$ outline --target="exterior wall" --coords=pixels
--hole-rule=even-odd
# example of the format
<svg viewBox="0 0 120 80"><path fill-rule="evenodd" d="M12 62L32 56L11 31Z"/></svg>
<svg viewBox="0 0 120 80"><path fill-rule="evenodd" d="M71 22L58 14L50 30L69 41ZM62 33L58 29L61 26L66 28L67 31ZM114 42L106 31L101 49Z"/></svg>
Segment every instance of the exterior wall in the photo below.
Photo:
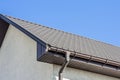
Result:
<svg viewBox="0 0 120 80"><path fill-rule="evenodd" d="M62 75L64 79L65 80L120 80L120 79L108 76L99 74L86 71L76 69L70 68L66 68L63 73ZM58 74L58 72L60 68L60 66L55 65L54 64L53 69L54 80L58 79L56 78Z"/></svg>
<svg viewBox="0 0 120 80"><path fill-rule="evenodd" d="M50 64L39 62L35 59L37 59L37 54L36 56L37 52L36 51L37 47L36 49L37 45L36 42L17 29L14 27L10 25L4 40L2 47L0 49L0 80L52 80L53 66L54 65Z"/></svg>
<svg viewBox="0 0 120 80"><path fill-rule="evenodd" d="M0 80L56 80L57 78L58 72L61 66L49 64L48 63L38 62L37 59L37 43L33 40L17 29L10 25L3 43L2 47L0 49ZM90 72L76 69L70 68L66 68L64 72L63 73L64 80L120 80L120 79L103 75Z"/></svg>

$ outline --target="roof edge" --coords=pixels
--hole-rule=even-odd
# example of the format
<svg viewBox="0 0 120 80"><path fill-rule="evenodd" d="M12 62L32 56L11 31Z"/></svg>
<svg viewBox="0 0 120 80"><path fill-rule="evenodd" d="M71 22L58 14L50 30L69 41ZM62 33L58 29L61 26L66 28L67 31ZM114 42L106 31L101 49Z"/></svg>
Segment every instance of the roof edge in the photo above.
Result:
<svg viewBox="0 0 120 80"><path fill-rule="evenodd" d="M46 43L35 36L31 33L26 30L19 25L9 19L4 16L5 15L0 14L0 18L6 22L12 25L21 31L34 40L42 45L46 47Z"/></svg>
<svg viewBox="0 0 120 80"><path fill-rule="evenodd" d="M70 55L70 59L71 57L70 62L68 65L68 67L80 70L84 70L92 72L99 74L105 75L113 77L120 78L120 70L115 69L104 65L104 66L100 64L98 64L94 62L91 61L90 63L90 61L83 58L81 58ZM49 50L45 52L40 54L40 55L37 60L39 61L48 63L53 64L62 65L65 59L66 52L60 51L51 51Z"/></svg>

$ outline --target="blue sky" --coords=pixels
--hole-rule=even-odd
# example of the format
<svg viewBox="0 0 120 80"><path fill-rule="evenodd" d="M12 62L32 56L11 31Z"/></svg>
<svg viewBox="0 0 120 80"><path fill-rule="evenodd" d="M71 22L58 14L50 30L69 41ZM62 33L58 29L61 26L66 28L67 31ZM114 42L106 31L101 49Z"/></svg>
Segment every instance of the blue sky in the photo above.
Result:
<svg viewBox="0 0 120 80"><path fill-rule="evenodd" d="M76 34L90 38L104 42L105 42L118 46L120 46L120 0L1 0L0 3L0 13L8 15L22 19L29 21L30 21L47 26L58 29L68 32Z"/></svg>

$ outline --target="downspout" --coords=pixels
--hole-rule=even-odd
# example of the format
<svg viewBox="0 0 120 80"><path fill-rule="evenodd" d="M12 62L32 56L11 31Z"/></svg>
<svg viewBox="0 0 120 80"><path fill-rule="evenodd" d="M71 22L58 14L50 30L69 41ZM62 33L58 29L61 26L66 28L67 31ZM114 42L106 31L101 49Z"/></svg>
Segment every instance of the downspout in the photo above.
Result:
<svg viewBox="0 0 120 80"><path fill-rule="evenodd" d="M59 75L58 80L62 80L62 74L64 70L67 66L69 64L70 58L70 52L66 52L65 59L65 60L62 66L59 71L58 75L58 77Z"/></svg>

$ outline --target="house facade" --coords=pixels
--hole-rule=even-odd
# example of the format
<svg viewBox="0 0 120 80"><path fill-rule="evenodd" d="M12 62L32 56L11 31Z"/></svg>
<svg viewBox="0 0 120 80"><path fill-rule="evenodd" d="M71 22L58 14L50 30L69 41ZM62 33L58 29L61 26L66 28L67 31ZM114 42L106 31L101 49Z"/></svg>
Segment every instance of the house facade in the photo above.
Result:
<svg viewBox="0 0 120 80"><path fill-rule="evenodd" d="M0 38L1 36L0 43L0 80L58 80L59 76L59 72L63 64L66 60L66 54L70 53L68 57L70 59L68 64L64 70L63 69L62 78L64 80L120 80L120 76L119 61L120 60L119 56L120 48L118 47L107 44L97 41L82 37L78 36L79 35L75 36L74 34L68 33L54 29L32 23L8 16L0 15ZM108 51L112 52L108 54L108 56L113 55L112 59L108 57L106 59L105 57ZM107 51L108 48L113 49ZM65 37L69 37L67 38L64 40ZM96 47L98 49L95 51ZM79 38L81 38L80 42ZM79 45L80 47L76 46ZM90 47L87 46L89 45ZM85 46L87 47L82 47ZM103 48L100 47L102 46Z"/></svg>

